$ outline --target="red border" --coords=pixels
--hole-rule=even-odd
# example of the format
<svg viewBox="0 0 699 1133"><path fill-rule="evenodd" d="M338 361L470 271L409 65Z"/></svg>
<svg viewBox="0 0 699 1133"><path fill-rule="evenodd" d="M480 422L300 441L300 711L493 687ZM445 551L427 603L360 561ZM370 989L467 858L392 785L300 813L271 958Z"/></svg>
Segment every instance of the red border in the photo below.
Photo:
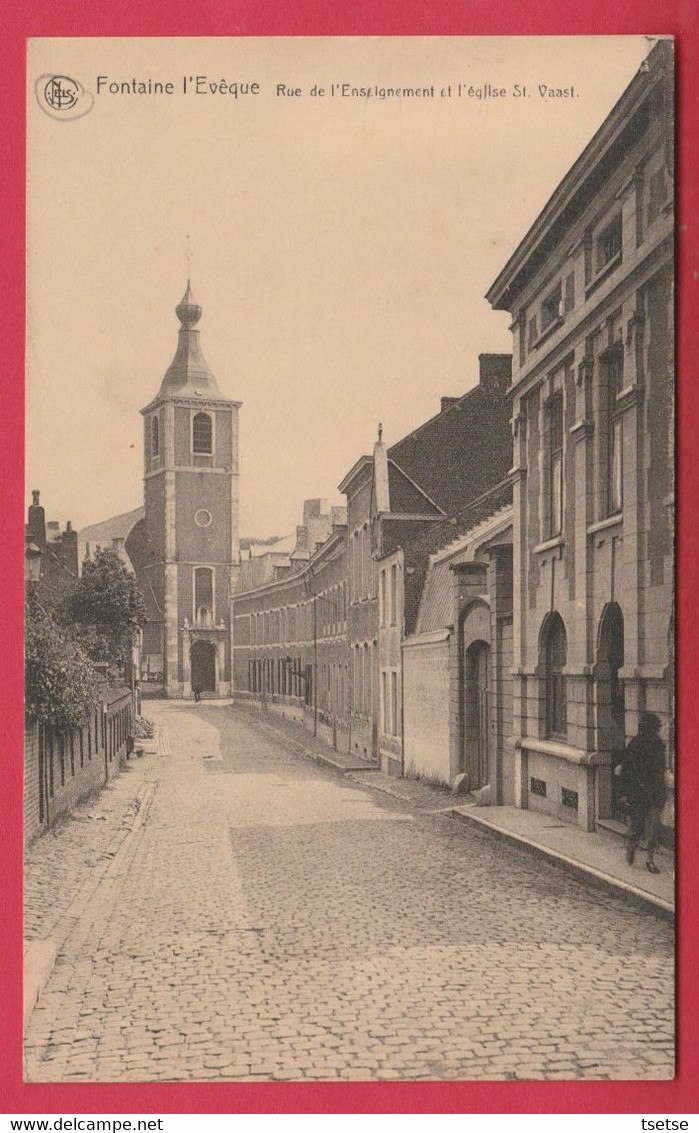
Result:
<svg viewBox="0 0 699 1133"><path fill-rule="evenodd" d="M1 371L4 423L0 459L0 545L4 553L5 648L0 652L0 676L4 697L3 728L6 739L2 775L6 848L0 884L5 911L2 940L5 969L0 989L0 1023L3 1055L0 1082L0 1110L4 1113L276 1113L332 1112L695 1113L698 1089L693 1057L697 1049L697 966L692 943L697 934L699 909L693 875L698 860L693 832L699 801L699 773L691 767L691 738L699 731L699 701L691 686L698 671L692 648L698 626L694 588L699 582L699 527L691 518L699 490L699 412L692 380L696 372L689 316L698 287L694 272L699 191L690 169L698 138L696 69L697 17L690 0L618 0L613 7L605 0L498 0L497 5L477 0L400 0L297 0L281 10L267 0L198 0L197 4L173 0L165 7L152 0L64 0L61 4L27 0L21 5L5 7L0 38L2 129L0 136L0 185L7 243L3 288L5 328ZM21 750L22 746L21 651L23 483L24 264L25 39L30 36L405 35L557 35L668 33L677 36L678 138L680 180L679 239L678 419L681 423L679 474L681 501L678 554L679 626L679 818L681 837L679 964L679 1074L672 1083L619 1083L189 1084L26 1085L21 1082Z"/></svg>

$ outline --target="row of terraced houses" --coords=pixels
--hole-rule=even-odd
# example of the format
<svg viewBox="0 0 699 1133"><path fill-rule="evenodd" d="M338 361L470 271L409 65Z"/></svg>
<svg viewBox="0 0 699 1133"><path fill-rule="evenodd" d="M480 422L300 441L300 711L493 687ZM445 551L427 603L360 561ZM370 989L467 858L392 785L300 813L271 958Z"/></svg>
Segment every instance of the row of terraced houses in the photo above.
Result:
<svg viewBox="0 0 699 1133"><path fill-rule="evenodd" d="M297 718L337 748L372 761L388 774L417 776L450 785L462 773L470 790L488 787L491 803L530 808L591 830L616 815L612 767L645 710L658 713L666 746L669 795L664 824L671 825L674 790L673 580L674 576L673 139L672 47L661 40L487 291L492 308L511 314L512 354L479 356L478 383L461 398L443 398L439 414L391 447L379 435L371 453L361 455L338 486L347 500L343 509L308 500L295 538L252 550L238 573L231 614L231 692Z"/></svg>

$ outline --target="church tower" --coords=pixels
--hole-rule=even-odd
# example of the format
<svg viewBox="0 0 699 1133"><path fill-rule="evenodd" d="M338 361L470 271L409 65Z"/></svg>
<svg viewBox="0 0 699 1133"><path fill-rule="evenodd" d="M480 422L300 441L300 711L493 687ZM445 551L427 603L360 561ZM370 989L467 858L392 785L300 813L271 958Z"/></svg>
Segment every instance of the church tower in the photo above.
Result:
<svg viewBox="0 0 699 1133"><path fill-rule="evenodd" d="M194 300L189 282L183 297L175 310L180 323L178 347L156 397L141 411L144 421L144 497L148 560L144 566L145 586L159 619L150 619L144 630L143 652L162 656L164 690L167 697L189 697L197 686L205 693L221 696L230 694L231 666L230 595L239 558L238 415L240 403L223 396L202 353L197 326L203 310Z"/></svg>

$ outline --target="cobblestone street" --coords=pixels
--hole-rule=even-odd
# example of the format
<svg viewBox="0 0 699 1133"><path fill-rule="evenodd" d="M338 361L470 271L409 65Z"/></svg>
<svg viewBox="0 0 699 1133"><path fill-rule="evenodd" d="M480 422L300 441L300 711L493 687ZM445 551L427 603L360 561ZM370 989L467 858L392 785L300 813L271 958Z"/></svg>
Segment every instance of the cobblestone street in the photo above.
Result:
<svg viewBox="0 0 699 1133"><path fill-rule="evenodd" d="M75 844L73 888L92 853L115 857L60 950L56 965L33 1013L26 1039L26 1078L31 1081L128 1081L238 1079L336 1079L667 1078L673 1075L673 946L671 925L437 812L371 789L308 760L270 729L257 727L251 713L214 705L151 704L147 711L161 727L161 752L122 774L114 789L131 809L126 783L150 780L138 827L127 837L86 815L59 838ZM27 924L33 934L49 933L62 910L55 894L71 880L62 875L41 886L56 844L49 834L30 853Z"/></svg>

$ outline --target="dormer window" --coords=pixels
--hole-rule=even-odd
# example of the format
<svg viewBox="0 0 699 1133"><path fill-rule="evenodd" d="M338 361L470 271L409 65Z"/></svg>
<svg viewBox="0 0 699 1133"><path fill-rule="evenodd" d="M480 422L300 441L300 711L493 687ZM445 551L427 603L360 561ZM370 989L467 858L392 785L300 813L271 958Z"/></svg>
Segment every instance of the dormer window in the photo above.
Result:
<svg viewBox="0 0 699 1133"><path fill-rule="evenodd" d="M151 420L151 455L154 460L159 457L159 420L157 416L154 416Z"/></svg>
<svg viewBox="0 0 699 1133"><path fill-rule="evenodd" d="M199 412L194 415L192 425L192 450L194 455L211 455L213 450L213 432L212 419L210 414Z"/></svg>

